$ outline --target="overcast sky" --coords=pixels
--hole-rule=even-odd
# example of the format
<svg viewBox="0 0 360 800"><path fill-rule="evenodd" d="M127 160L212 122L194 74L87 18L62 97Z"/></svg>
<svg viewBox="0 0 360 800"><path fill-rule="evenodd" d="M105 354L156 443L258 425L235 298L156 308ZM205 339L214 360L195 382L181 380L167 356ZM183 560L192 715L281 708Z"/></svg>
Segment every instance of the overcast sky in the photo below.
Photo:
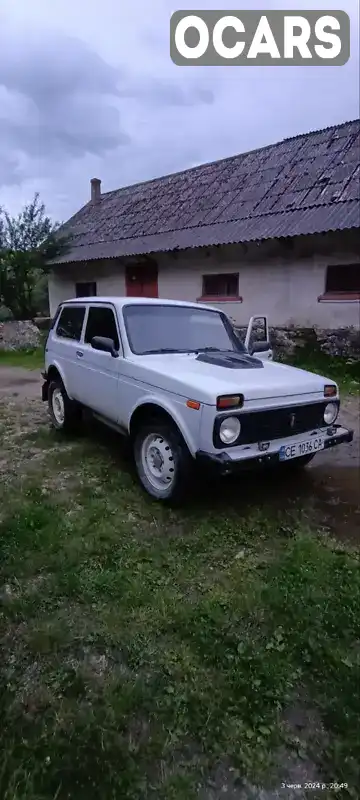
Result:
<svg viewBox="0 0 360 800"><path fill-rule="evenodd" d="M165 0L0 0L0 204L15 213L39 190L49 213L59 221L64 221L90 198L90 177L100 177L104 191L251 149L289 136L359 117L359 0L318 0L315 7L323 10L341 8L349 13L352 23L352 56L344 67L177 67L171 62L169 54L169 18L175 9L314 8L314 3L301 0L246 2L230 0L223 4L215 0L188 0L181 5Z"/></svg>

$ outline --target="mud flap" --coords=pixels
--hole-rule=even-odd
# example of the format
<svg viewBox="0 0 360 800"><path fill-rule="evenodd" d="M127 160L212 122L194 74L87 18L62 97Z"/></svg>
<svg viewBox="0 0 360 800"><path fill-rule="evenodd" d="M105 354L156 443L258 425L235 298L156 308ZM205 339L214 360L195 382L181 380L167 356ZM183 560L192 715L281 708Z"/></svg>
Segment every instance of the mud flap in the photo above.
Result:
<svg viewBox="0 0 360 800"><path fill-rule="evenodd" d="M46 402L48 399L48 392L49 384L47 379L46 378L42 385L42 401Z"/></svg>

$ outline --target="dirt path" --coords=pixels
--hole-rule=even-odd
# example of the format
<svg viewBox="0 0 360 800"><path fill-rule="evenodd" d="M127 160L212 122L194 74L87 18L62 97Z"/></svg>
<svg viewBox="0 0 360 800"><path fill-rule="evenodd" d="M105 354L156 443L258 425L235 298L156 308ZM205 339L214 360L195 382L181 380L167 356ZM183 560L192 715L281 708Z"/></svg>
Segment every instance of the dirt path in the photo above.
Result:
<svg viewBox="0 0 360 800"><path fill-rule="evenodd" d="M0 397L3 401L7 399L12 400L17 398L20 400L41 398L41 373L37 370L31 371L27 369L16 367L12 367L0 366Z"/></svg>

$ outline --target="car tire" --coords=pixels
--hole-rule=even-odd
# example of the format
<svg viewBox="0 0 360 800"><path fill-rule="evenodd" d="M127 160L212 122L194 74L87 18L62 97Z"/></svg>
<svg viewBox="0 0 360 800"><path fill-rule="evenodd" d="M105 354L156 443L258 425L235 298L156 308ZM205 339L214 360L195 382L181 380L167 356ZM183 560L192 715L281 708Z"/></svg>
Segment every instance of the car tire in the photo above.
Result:
<svg viewBox="0 0 360 800"><path fill-rule="evenodd" d="M169 504L178 504L185 496L188 491L193 471L193 460L185 443L180 433L175 426L170 423L155 420L140 427L134 438L133 450L137 474L142 486L148 494L157 500Z"/></svg>
<svg viewBox="0 0 360 800"><path fill-rule="evenodd" d="M66 433L71 433L76 431L80 425L82 414L81 408L79 404L69 398L62 382L60 378L51 381L48 388L48 405L50 417L53 427L58 431Z"/></svg>

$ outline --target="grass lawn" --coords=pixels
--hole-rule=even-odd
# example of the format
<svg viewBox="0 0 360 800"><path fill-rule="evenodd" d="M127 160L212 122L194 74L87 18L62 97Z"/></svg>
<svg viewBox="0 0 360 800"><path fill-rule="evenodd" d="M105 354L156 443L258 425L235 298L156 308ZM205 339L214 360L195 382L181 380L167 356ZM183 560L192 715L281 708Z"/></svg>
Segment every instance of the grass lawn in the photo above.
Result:
<svg viewBox="0 0 360 800"><path fill-rule="evenodd" d="M38 370L44 368L44 347L40 347L30 351L25 350L15 351L0 351L0 366L9 366L20 367L32 370Z"/></svg>
<svg viewBox="0 0 360 800"><path fill-rule="evenodd" d="M343 394L354 395L358 394L360 389L360 364L359 360L353 360L328 356L320 351L312 351L306 348L304 348L296 353L288 362L292 365L298 367L323 375L328 378L332 379L338 383L340 390Z"/></svg>
<svg viewBox="0 0 360 800"><path fill-rule="evenodd" d="M338 545L306 524L300 513L277 515L267 501L249 509L245 502L231 503L232 492L239 496L239 488L208 487L203 497L176 512L155 505L143 495L133 479L131 470L101 436L59 440L44 421L23 419L11 405L0 416L0 460L4 479L0 487L0 754L0 797L4 800L86 800L182 800L259 797L249 786L281 787L287 773L326 783L333 781L349 786L337 795L358 798L360 751L360 579L359 552ZM311 798L337 796L331 790L310 792ZM245 795L241 789L243 778L248 781Z"/></svg>

